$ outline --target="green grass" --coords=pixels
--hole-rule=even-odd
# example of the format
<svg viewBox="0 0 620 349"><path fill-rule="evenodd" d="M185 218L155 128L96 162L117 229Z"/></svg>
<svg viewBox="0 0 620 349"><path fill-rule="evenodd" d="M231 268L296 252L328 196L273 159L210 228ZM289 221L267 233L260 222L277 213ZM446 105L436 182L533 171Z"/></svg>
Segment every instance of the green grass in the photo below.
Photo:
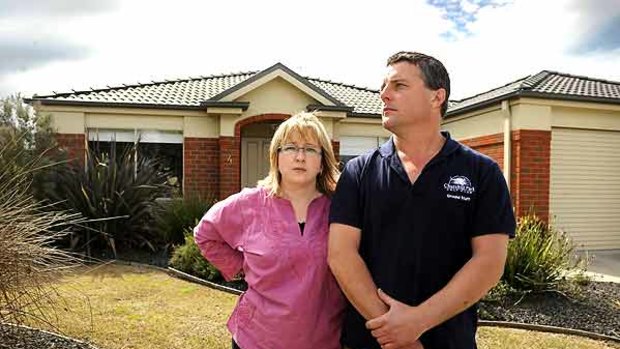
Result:
<svg viewBox="0 0 620 349"><path fill-rule="evenodd" d="M236 296L174 278L161 271L143 267L110 264L74 271L63 278L60 288L66 303L66 307L57 307L58 327L65 335L90 341L102 349L162 349L174 348L193 349L230 348L230 337L225 326L226 321L236 302ZM480 328L478 336L480 349L501 348L574 348L595 349L620 348L607 343L576 337L553 334L498 328Z"/></svg>

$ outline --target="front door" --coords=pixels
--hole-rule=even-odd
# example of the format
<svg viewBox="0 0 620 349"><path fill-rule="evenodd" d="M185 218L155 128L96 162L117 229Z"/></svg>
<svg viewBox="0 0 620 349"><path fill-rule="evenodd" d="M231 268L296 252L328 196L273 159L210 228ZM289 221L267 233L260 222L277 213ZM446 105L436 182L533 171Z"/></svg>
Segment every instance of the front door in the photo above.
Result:
<svg viewBox="0 0 620 349"><path fill-rule="evenodd" d="M269 171L270 166L269 161L269 148L271 140L270 138L244 137L242 138L241 161L241 183L242 187L256 187L257 181L266 177Z"/></svg>

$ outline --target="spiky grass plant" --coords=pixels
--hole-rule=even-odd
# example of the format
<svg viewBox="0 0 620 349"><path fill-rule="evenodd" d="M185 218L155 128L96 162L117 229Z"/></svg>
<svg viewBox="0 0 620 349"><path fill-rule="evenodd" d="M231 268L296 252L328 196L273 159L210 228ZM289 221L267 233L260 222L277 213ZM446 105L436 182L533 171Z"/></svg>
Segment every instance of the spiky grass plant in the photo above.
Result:
<svg viewBox="0 0 620 349"><path fill-rule="evenodd" d="M156 250L159 240L155 228L155 213L156 199L167 196L171 188L166 185L167 174L159 170L157 160L141 157L135 160L136 148L132 147L116 152L116 144L112 142L112 150L109 155L96 153L93 149L87 150L84 167L68 164L56 171L54 180L55 186L46 190L47 197L68 211L81 213L88 220L77 230L72 232L70 245L72 249L85 250L89 256L93 248L97 250L109 249L115 257L119 249L130 249L148 246L152 251Z"/></svg>
<svg viewBox="0 0 620 349"><path fill-rule="evenodd" d="M196 196L190 196L185 198L178 198L162 201L157 209L156 220L158 232L161 237L167 244L176 245L183 244L185 240L184 234L187 230L196 226L202 217L216 200L212 198L203 199Z"/></svg>
<svg viewBox="0 0 620 349"><path fill-rule="evenodd" d="M36 201L31 194L30 187L33 173L41 169L40 162L35 157L26 162L17 161L23 158L25 150L20 147L18 138L5 133L0 142L0 321L17 324L42 322L48 324L53 324L53 312L49 311L51 305L57 304L58 299L55 286L51 282L58 276L58 272L78 264L78 259L66 252L55 248L53 243L65 235L70 224L80 221L78 216L57 211Z"/></svg>
<svg viewBox="0 0 620 349"><path fill-rule="evenodd" d="M566 276L569 271L581 275L587 266L587 261L573 258L575 245L566 233L557 229L531 213L520 218L518 224L515 239L509 243L508 254L504 274L501 281L514 290L531 292L548 291L560 291L566 284Z"/></svg>

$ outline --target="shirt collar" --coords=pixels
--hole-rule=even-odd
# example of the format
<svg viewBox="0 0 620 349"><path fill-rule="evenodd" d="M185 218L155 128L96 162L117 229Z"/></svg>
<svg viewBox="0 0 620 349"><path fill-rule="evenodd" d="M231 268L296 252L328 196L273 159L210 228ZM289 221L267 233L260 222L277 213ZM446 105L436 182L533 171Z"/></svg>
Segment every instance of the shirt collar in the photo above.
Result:
<svg viewBox="0 0 620 349"><path fill-rule="evenodd" d="M446 141L444 144L437 157L443 157L448 155L457 150L459 146L459 143L452 139L448 131L441 131L441 134L445 137ZM387 158L395 153L395 146L393 140L393 135L385 143L380 146L379 151L382 157Z"/></svg>

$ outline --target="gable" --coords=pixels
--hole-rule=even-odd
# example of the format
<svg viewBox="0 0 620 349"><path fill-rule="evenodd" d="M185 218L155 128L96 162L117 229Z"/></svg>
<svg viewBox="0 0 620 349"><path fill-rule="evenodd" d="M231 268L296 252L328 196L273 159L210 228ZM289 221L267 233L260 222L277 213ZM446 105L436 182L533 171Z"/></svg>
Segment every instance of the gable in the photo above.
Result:
<svg viewBox="0 0 620 349"><path fill-rule="evenodd" d="M249 107L243 114L248 116L269 113L274 113L287 114L291 115L297 112L305 110L308 105L317 104L317 100L283 78L277 77L272 80L259 86L240 96L233 101L238 102L249 102Z"/></svg>
<svg viewBox="0 0 620 349"><path fill-rule="evenodd" d="M250 78L210 98L210 101L227 102L231 102L259 87L277 78L283 79L289 83L310 96L325 106L344 106L341 102L304 78L280 63L277 63L271 67L258 73Z"/></svg>

